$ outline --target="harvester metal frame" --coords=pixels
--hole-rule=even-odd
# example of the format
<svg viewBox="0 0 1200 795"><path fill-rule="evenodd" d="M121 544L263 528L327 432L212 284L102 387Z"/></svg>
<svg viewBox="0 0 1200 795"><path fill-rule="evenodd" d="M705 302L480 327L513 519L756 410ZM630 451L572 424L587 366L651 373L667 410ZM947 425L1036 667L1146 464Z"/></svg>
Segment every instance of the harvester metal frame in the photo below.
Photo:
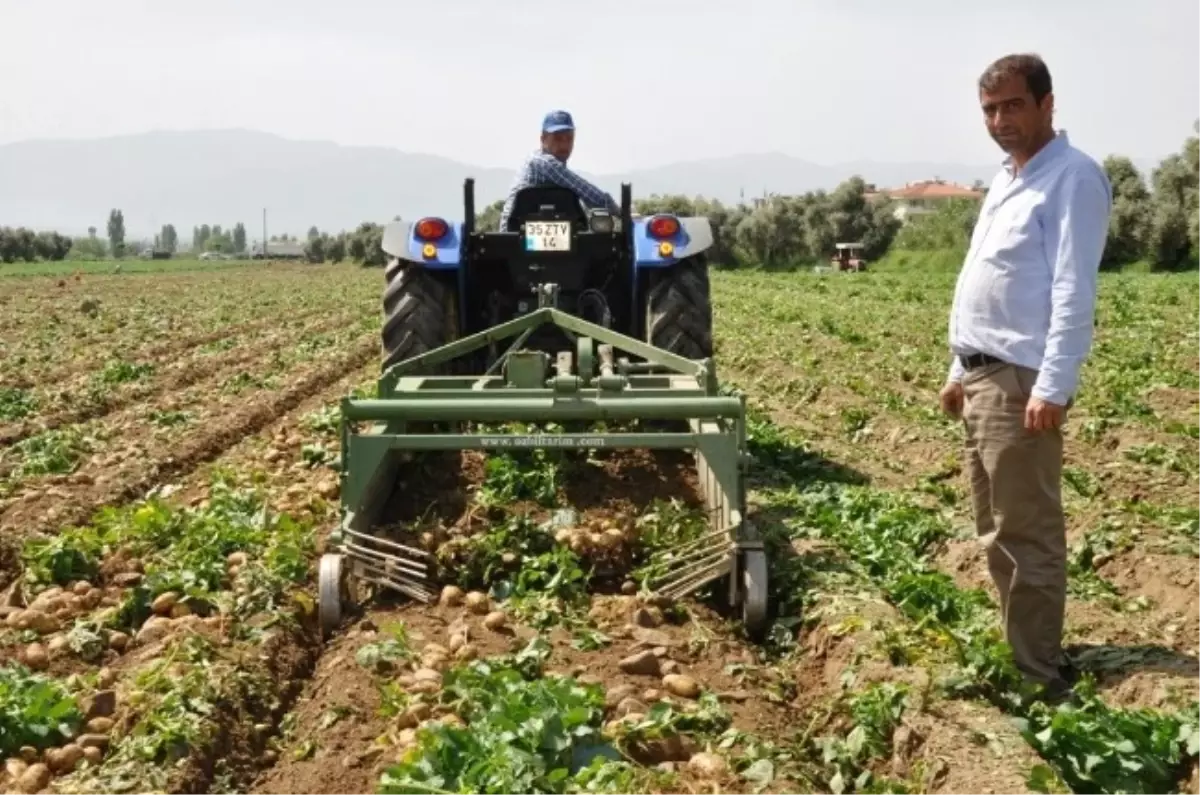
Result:
<svg viewBox="0 0 1200 795"><path fill-rule="evenodd" d="M319 621L323 635L330 636L340 624L346 605L358 601L357 582L372 583L429 604L439 597L430 575L431 553L374 534L405 451L504 450L545 448L678 449L693 452L711 531L677 547L659 551L650 559L654 571L662 572L647 583L652 595L678 600L725 576L729 606L740 606L747 633L758 638L767 625L767 559L763 543L746 519L745 471L748 464L744 398L721 395L713 359L687 359L554 308L554 285L541 285L540 307L524 315L394 364L379 377L377 399L344 398L341 407L341 485L342 521L329 538L332 551L322 555L319 570ZM598 422L607 420L688 421L689 432L515 434L511 433L413 433L409 423ZM443 364L513 337L517 338L483 375L427 375ZM546 352L521 349L528 338L545 324L557 327L574 348L558 352L553 362Z"/></svg>

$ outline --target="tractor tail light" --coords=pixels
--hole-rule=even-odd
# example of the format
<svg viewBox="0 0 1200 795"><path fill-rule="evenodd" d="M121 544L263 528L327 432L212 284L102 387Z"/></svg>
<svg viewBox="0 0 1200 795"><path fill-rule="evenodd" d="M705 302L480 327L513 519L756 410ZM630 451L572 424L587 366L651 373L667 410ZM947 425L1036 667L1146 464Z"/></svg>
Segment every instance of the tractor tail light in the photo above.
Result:
<svg viewBox="0 0 1200 795"><path fill-rule="evenodd" d="M680 227L679 220L671 216L656 216L649 221L648 226L648 230L651 236L660 239L672 237L679 233Z"/></svg>
<svg viewBox="0 0 1200 795"><path fill-rule="evenodd" d="M424 218L416 223L416 233L417 237L423 240L436 240L440 239L446 235L448 231L448 226L446 222L439 218Z"/></svg>

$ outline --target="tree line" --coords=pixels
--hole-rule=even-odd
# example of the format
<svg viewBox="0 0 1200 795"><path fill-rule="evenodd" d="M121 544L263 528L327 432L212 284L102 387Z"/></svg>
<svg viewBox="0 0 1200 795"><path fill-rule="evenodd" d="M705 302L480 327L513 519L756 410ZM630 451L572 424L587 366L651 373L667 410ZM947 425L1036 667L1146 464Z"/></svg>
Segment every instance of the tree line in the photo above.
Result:
<svg viewBox="0 0 1200 795"><path fill-rule="evenodd" d="M905 224L896 218L894 201L871 192L862 178L855 176L831 191L811 191L802 195L772 195L732 205L703 197L657 195L636 199L634 211L645 216L659 211L710 218L715 242L709 258L716 266L782 268L807 265L827 260L838 242L860 242L867 260L876 260L892 251L965 253L981 203L973 200L944 200L935 212L910 218ZM1196 267L1200 258L1200 139L1194 134L1186 139L1180 151L1163 159L1146 180L1127 157L1111 155L1103 163L1113 187L1114 205L1102 268L1113 268L1144 261L1153 269ZM106 240L98 237L93 226L86 237L72 239L53 232L36 233L26 228L0 228L0 260L98 259L138 252L139 244L126 244L123 213L115 208L109 215ZM386 258L381 248L383 225L365 221L354 230L332 234L310 227L304 245L305 258L314 263L350 260L366 266L383 266ZM208 224L193 227L192 250L237 254L246 252L246 227L240 222L230 229ZM497 200L476 214L477 229L497 229L503 200ZM175 253L179 241L174 226L166 224L155 237L154 248ZM288 235L274 235L270 241L289 241Z"/></svg>

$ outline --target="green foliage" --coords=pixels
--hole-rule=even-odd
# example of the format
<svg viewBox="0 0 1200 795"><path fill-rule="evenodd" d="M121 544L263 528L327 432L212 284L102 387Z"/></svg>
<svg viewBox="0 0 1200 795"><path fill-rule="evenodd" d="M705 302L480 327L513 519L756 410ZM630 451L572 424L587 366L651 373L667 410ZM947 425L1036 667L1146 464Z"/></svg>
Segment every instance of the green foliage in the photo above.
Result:
<svg viewBox="0 0 1200 795"><path fill-rule="evenodd" d="M16 387L0 387L0 421L9 421L20 420L33 414L38 409L38 402L35 396L27 389Z"/></svg>
<svg viewBox="0 0 1200 795"><path fill-rule="evenodd" d="M145 572L143 580L129 591L112 623L130 629L149 615L149 605L156 596L172 590L199 612L223 606L235 615L249 615L278 606L288 588L306 577L313 542L310 528L285 515L272 514L258 493L237 490L219 480L212 487L208 505L196 508L177 508L155 497L129 506L102 508L89 526L66 529L52 536L31 538L22 549L27 588L34 590L92 577L103 557L119 550L142 561ZM248 557L238 572L233 593L228 590L228 557L238 551Z"/></svg>
<svg viewBox="0 0 1200 795"><path fill-rule="evenodd" d="M967 199L950 199L940 203L933 212L913 217L897 234L894 243L894 249L902 251L951 251L961 260L968 248L971 234L981 207L980 202Z"/></svg>
<svg viewBox="0 0 1200 795"><path fill-rule="evenodd" d="M125 236L125 229L123 213L120 209L112 209L110 213L107 224L107 234L111 248L114 257L120 258L124 254Z"/></svg>
<svg viewBox="0 0 1200 795"><path fill-rule="evenodd" d="M709 256L714 265L733 267L752 262L765 268L787 268L826 260L833 253L836 242L862 242L867 258L879 257L888 249L899 227L889 204L873 202L867 198L867 187L861 178L855 176L830 193L818 191L798 196L772 195L729 208L718 201L697 197L652 195L635 201L635 212L645 215L661 212L708 217L713 227L714 245Z"/></svg>
<svg viewBox="0 0 1200 795"><path fill-rule="evenodd" d="M72 240L56 232L45 232L37 233L27 228L0 227L0 261L11 263L20 260L31 262L40 259L44 261L60 261L65 259L72 246Z"/></svg>
<svg viewBox="0 0 1200 795"><path fill-rule="evenodd" d="M399 761L384 772L379 792L402 792L558 793L570 791L571 779L592 760L612 753L601 733L604 710L603 689L562 677L529 678L529 671L502 660L497 662L478 662L446 672L441 700L470 724L468 728L434 722L419 730L417 742Z"/></svg>
<svg viewBox="0 0 1200 795"><path fill-rule="evenodd" d="M859 572L862 581L876 584L886 598L934 642L950 651L959 671L942 684L948 693L961 696L983 696L1021 721L1026 739L1049 762L1049 770L1080 792L1163 792L1179 781L1187 763L1195 759L1200 745L1195 708L1186 716L1158 710L1118 709L1103 704L1085 678L1076 688L1080 704L1051 707L1039 699L1039 688L1027 684L1013 663L1011 651L995 627L994 606L983 591L958 588L951 577L934 569L927 556L951 533L943 518L906 498L865 487L824 483L775 493L771 500L787 505L791 516L787 523L793 537L812 537L833 543L844 557L845 565ZM835 742L826 753L827 762L844 756ZM1044 772L1034 777L1047 787L1053 777Z"/></svg>
<svg viewBox="0 0 1200 795"><path fill-rule="evenodd" d="M173 224L164 224L161 229L155 244L155 249L166 251L172 253L176 253L178 246L178 234L176 229Z"/></svg>
<svg viewBox="0 0 1200 795"><path fill-rule="evenodd" d="M1186 714L1173 715L1150 709L1112 709L1105 705L1086 681L1076 689L1083 701L1079 706L1064 705L1056 708L1039 703L1033 705L1020 722L1023 737L1045 758L1051 761L1056 771L1074 792L1153 793L1173 791L1186 769L1186 762L1200 754L1200 729L1195 708Z"/></svg>
<svg viewBox="0 0 1200 795"><path fill-rule="evenodd" d="M40 674L33 673L20 664L8 663L0 667L0 758L14 755L23 745L40 749L59 744L76 731L83 717L74 699L61 684Z"/></svg>

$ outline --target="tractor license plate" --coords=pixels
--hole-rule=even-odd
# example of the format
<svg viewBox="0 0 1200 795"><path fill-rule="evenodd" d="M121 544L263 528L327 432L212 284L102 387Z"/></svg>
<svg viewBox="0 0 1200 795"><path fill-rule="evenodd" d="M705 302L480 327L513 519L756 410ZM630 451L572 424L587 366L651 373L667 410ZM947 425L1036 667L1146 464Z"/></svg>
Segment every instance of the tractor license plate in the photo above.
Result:
<svg viewBox="0 0 1200 795"><path fill-rule="evenodd" d="M550 222L530 221L525 223L525 248L529 251L569 251L571 247L570 222L562 222L556 221Z"/></svg>

